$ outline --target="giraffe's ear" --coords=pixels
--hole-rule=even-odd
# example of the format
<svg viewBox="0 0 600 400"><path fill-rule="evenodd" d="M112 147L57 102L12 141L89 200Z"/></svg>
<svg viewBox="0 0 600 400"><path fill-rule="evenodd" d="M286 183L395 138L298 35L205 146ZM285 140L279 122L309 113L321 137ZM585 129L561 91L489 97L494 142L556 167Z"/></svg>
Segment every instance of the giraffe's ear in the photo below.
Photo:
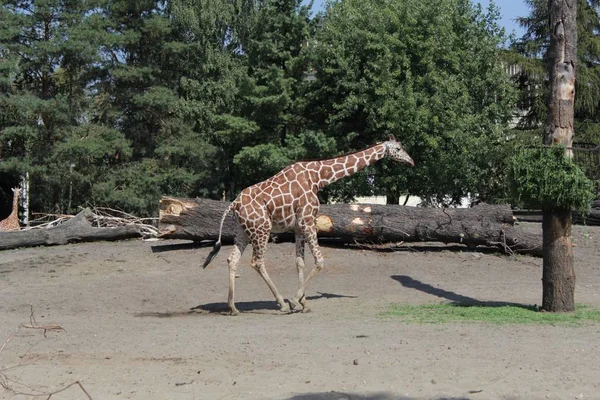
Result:
<svg viewBox="0 0 600 400"><path fill-rule="evenodd" d="M393 134L390 134L388 140L393 141L397 141L397 140Z"/></svg>

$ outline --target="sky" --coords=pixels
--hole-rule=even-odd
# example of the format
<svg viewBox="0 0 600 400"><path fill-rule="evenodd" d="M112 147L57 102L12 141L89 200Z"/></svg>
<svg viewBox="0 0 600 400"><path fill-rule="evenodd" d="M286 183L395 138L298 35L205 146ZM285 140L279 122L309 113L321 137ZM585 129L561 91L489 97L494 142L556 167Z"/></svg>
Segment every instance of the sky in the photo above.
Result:
<svg viewBox="0 0 600 400"><path fill-rule="evenodd" d="M496 0L494 1L500 10L501 18L499 22L506 30L507 34L514 33L519 37L523 34L523 29L514 21L518 17L527 16L529 13L529 9L523 0ZM474 1L481 4L485 9L489 4L489 0L474 0Z"/></svg>
<svg viewBox="0 0 600 400"><path fill-rule="evenodd" d="M515 21L515 18L528 15L529 10L523 0L494 0L495 4L500 8L501 18L499 22L506 30L507 34L515 33L517 37L521 36L523 32L522 28L519 27ZM323 9L326 0L314 0L313 9L315 11L319 11ZM481 4L485 9L489 4L490 0L471 0ZM308 3L308 0L304 0L303 3Z"/></svg>

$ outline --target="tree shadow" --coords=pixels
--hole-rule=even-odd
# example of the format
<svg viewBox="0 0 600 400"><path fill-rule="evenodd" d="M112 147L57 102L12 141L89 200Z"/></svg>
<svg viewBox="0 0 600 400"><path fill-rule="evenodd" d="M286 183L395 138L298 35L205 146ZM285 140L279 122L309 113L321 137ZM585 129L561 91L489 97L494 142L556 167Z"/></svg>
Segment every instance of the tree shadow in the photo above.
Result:
<svg viewBox="0 0 600 400"><path fill-rule="evenodd" d="M428 294L451 301L451 305L462 306L474 306L499 307L512 306L537 311L539 306L503 301L483 301L439 288L404 275L394 275L390 277L397 281L405 287L421 291Z"/></svg>
<svg viewBox="0 0 600 400"><path fill-rule="evenodd" d="M331 392L299 394L285 399L283 400L417 400L418 398L403 396L396 394L384 392L380 393L365 394L331 391ZM466 397L456 397L436 396L434 400L471 400Z"/></svg>

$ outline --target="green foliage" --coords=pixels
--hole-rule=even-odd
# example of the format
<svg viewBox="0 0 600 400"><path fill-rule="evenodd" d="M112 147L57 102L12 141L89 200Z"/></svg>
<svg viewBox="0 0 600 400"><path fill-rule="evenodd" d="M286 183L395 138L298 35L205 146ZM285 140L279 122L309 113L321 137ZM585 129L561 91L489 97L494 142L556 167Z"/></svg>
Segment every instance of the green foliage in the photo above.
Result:
<svg viewBox="0 0 600 400"><path fill-rule="evenodd" d="M575 164L573 160L565 155L565 149L558 146L552 147L520 148L511 160L509 176L512 191L515 202L529 208L540 208L548 211L557 209L562 210L575 210L581 212L587 212L594 197L593 184L585 175L581 168Z"/></svg>
<svg viewBox="0 0 600 400"><path fill-rule="evenodd" d="M590 120L575 120L576 141L579 142L598 144L600 144L600 123L595 122Z"/></svg>
<svg viewBox="0 0 600 400"><path fill-rule="evenodd" d="M433 0L381 1L348 0L330 4L322 29L318 30L314 46L309 49L318 79L309 87L307 108L316 128L337 139L339 147L345 150L359 149L393 134L400 139L416 162L416 167L412 169L389 163L382 163L362 174L354 176L349 187L346 181L336 184L339 197L346 197L349 189L354 195L386 194L396 198L407 193L449 204L455 203L468 193L487 199L494 194L481 189L491 183L480 178L497 179L497 175L487 174L488 162L496 159L497 148L502 147L508 121L514 104L514 91L501 63L498 47L504 37L496 22L499 13L493 7L486 13L464 0Z"/></svg>
<svg viewBox="0 0 600 400"><path fill-rule="evenodd" d="M547 74L544 57L550 41L548 5L548 0L525 0L530 9L529 15L518 18L518 21L525 30L525 34L511 45L511 52L505 54L508 64L519 64L523 71L515 78L520 91L519 107L528 112L521 122L521 127L527 129L538 127L545 122L547 113L545 101L548 88L545 81ZM586 125L585 134L579 137L579 130L576 125L576 141L590 141L596 144L600 143L600 87L600 37L597 33L600 29L600 0L577 0L578 62L576 74L575 120ZM594 129L588 129L591 124L597 125Z"/></svg>
<svg viewBox="0 0 600 400"><path fill-rule="evenodd" d="M349 199L360 194L417 195L453 204L468 192L488 201L501 193L507 153L507 127L515 97L501 63L498 48L505 38L496 23L499 15L494 7L484 11L467 0L411 0L401 1L347 0L330 3L325 13L312 19L302 0L112 0L58 1L6 0L0 9L0 175L15 183L27 171L31 178L31 208L36 211L71 212L90 203L119 208L143 216L157 213L160 195L234 197L242 188L266 178L296 160L324 158L361 149L392 134L400 138L418 164L413 170L385 161L321 192L322 199ZM317 80L307 80L307 71L314 71Z"/></svg>
<svg viewBox="0 0 600 400"><path fill-rule="evenodd" d="M128 211L134 210L138 215L154 215L160 196L166 193L177 195L182 193L171 189L190 179L184 171L171 171L160 168L157 161L152 159L145 159L139 162L133 162L111 170L111 174L105 177L104 181L95 183L92 188L89 203L100 206L109 206Z"/></svg>
<svg viewBox="0 0 600 400"><path fill-rule="evenodd" d="M257 182L274 174L292 162L285 154L282 148L283 147L270 143L248 147L244 147L234 158L234 163L240 172L252 182Z"/></svg>
<svg viewBox="0 0 600 400"><path fill-rule="evenodd" d="M71 128L85 121L90 103L89 90L98 77L96 66L101 59L96 38L102 37L98 23L98 1L68 2L53 0L38 1L5 1L0 11L2 22L0 26L0 64L11 66L3 77L0 98L0 170L11 171L13 181L18 182L21 175L29 172L32 180L30 202L32 209L42 211L62 211L61 193L63 189L60 185L52 158L54 147L67 135Z"/></svg>
<svg viewBox="0 0 600 400"><path fill-rule="evenodd" d="M292 160L303 160L318 159L334 157L338 152L335 138L326 136L323 132L306 130L308 131L303 131L296 135L287 137L286 142L286 148L287 156Z"/></svg>
<svg viewBox="0 0 600 400"><path fill-rule="evenodd" d="M554 313L540 312L538 307L513 305L499 306L473 305L447 304L415 305L401 305L397 304L390 307L382 316L390 318L398 318L405 322L435 324L461 322L466 323L480 323L500 325L513 324L532 324L551 325L582 326L587 324L600 322L600 310L583 305L577 305L575 313Z"/></svg>

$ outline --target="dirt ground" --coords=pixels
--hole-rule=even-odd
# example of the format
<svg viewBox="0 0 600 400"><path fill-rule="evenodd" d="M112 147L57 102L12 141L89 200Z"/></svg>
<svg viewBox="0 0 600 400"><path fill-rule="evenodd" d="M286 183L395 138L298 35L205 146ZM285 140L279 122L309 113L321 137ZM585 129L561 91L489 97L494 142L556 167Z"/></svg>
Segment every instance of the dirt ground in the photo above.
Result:
<svg viewBox="0 0 600 400"><path fill-rule="evenodd" d="M200 267L210 249L176 241L147 242L136 240L113 243L103 242L0 252L0 347L22 323L29 324L32 307L37 325L59 324L66 331L43 334L42 330L22 329L0 351L0 368L9 386L21 392L49 392L79 380L93 399L275 399L279 400L398 399L600 399L600 323L576 327L527 325L499 326L473 323L426 325L412 324L379 315L393 303L488 302L492 304L514 303L530 305L541 303L541 260L527 256L511 257L489 253L449 250L444 247L420 247L394 252L378 252L325 246L326 267L308 288L312 313L280 314L266 284L249 266L250 251L244 254L237 281L237 304L242 313L236 317L224 315L227 292L226 258L230 247L225 246L211 267L204 270ZM577 285L576 302L600 307L600 228L574 227ZM285 298L293 295L297 283L292 244L270 244L267 256L268 271ZM51 399L83 399L87 397L74 386ZM0 399L31 399L0 389Z"/></svg>

